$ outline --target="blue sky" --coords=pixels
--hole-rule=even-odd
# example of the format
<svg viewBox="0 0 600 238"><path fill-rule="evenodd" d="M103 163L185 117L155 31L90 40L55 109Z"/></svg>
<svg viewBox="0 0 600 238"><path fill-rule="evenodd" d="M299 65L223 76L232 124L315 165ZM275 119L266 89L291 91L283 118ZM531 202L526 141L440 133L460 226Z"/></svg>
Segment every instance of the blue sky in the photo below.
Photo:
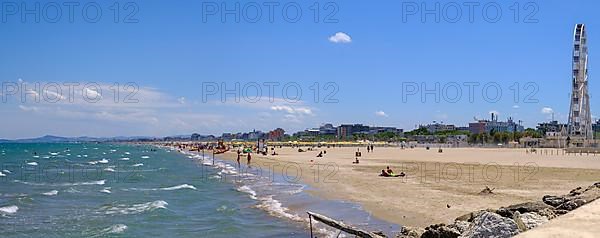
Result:
<svg viewBox="0 0 600 238"><path fill-rule="evenodd" d="M473 22L469 21L467 1L379 1L372 3L353 1L337 1L329 5L324 1L279 1L280 5L274 7L272 23L264 1L257 1L262 13L256 23L250 22L257 10L246 1L148 1L135 1L138 10L129 20L136 19L137 23L123 23L134 8L132 4L125 10L127 1L119 1L118 23L114 23L114 1L98 1L102 14L96 23L86 22L94 17L94 8L88 8L87 19L82 13L86 0L74 9L73 22L69 22L68 7L62 6L62 15L55 24L47 20L56 16L51 7L44 8L49 1L24 1L30 9L40 2L40 23L35 23L35 15L27 15L23 23L19 6L17 12L2 4L0 20L0 80L4 83L17 83L30 89L36 82L43 86L54 83L77 82L82 85L93 82L100 86L100 102L90 103L81 99L85 88L76 86L73 102L69 101L64 87L60 102L33 101L34 94L27 94L24 102L19 94L11 95L4 90L7 100L0 105L3 125L0 129L0 138L22 138L51 134L69 136L100 136L139 135L162 136L198 132L202 134L283 128L292 132L325 123L360 123L413 129L415 125L437 121L465 125L475 117L486 119L491 111L499 112L501 120L511 116L530 127L551 117L550 110L560 122L567 120L569 98L573 26L585 22L588 32L591 103L593 116L600 103L593 94L600 86L594 79L595 55L600 55L600 19L596 11L600 6L597 1L532 1L485 1L474 8ZM220 91L215 95L203 94L202 85L215 84L232 88L239 82L241 91L248 89L248 95L236 102L233 95L225 95L226 101L222 103ZM420 91L414 95L405 93L409 84L434 89L437 82L441 86L436 94L427 94L423 102ZM121 87L130 81L139 87L134 97L138 103L122 103L127 92ZM294 97L294 86L286 98L282 91L285 84L299 86L302 91L301 100L285 100ZM235 9L236 2L240 4L239 23L232 14L221 20L221 8ZM431 13L421 20L421 7L433 8L440 3L439 23ZM483 17L483 6L488 3L503 10L495 23L495 8L488 7L487 19ZM447 98L455 98L456 85L461 85L462 95L458 101L444 100L444 89L448 90ZM109 85L121 85L119 102L115 103ZM265 83L279 82L270 101ZM473 100L468 99L469 89L463 85L478 82ZM460 6L462 13L454 24L448 20L456 16L453 7ZM262 96L255 102L256 91L251 85L261 85ZM302 14L294 24L294 7L300 7ZM314 99L314 86L317 82L320 89L317 103ZM414 14L407 14L408 5L419 7ZM324 102L327 95L335 90L334 101ZM39 88L40 97L54 95ZM487 100L483 97L485 85L490 86ZM214 14L207 13L209 6L219 7ZM502 89L502 96L495 100L495 89ZM515 2L520 10L516 23L515 18ZM320 10L315 24L315 2ZM289 15L285 18L282 13L287 3ZM520 93L515 101L516 83Z"/></svg>

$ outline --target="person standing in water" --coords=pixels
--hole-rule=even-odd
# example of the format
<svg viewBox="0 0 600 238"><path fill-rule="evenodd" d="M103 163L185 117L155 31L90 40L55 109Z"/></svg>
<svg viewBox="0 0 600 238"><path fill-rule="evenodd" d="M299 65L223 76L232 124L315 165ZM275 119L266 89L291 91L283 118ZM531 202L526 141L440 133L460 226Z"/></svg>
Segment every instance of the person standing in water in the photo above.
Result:
<svg viewBox="0 0 600 238"><path fill-rule="evenodd" d="M249 151L247 157L247 163L249 167L251 163L251 154Z"/></svg>

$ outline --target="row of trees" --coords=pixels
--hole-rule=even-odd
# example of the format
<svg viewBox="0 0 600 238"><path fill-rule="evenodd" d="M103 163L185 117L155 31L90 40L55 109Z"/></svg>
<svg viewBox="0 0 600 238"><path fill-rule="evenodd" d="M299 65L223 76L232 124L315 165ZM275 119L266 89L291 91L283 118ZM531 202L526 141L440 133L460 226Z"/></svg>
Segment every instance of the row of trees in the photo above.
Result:
<svg viewBox="0 0 600 238"><path fill-rule="evenodd" d="M507 143L511 141L518 141L522 138L526 137L535 138L542 138L542 134L534 129L529 128L522 132L497 132L491 131L490 133L472 134L469 137L468 142L472 144L498 143Z"/></svg>
<svg viewBox="0 0 600 238"><path fill-rule="evenodd" d="M440 131L433 133L429 132L426 128L419 128L412 131L405 132L403 136L393 132L383 132L372 135L366 134L354 134L350 140L367 140L376 141L399 142L410 140L411 137L420 136L435 136L437 141L435 142L446 143L449 136L462 135L468 135L468 143L475 144L498 143L507 143L511 141L518 141L522 138L526 137L535 138L541 138L542 134L534 129L530 128L527 129L523 132L497 132L491 131L490 133L472 134L468 131L462 131L458 130L452 131ZM325 141L327 142L340 141L335 135L320 135L313 138L302 138L303 140L314 141ZM302 139L291 135L290 137L284 138L284 141L290 140L293 141Z"/></svg>

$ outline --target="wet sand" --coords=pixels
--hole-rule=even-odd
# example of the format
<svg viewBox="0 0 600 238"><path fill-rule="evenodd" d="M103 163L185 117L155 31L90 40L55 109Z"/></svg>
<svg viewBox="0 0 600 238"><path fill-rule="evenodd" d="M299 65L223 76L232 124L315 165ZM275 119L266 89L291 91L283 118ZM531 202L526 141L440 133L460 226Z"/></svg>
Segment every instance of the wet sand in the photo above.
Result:
<svg viewBox="0 0 600 238"><path fill-rule="evenodd" d="M490 208L497 208L521 202L536 200L547 194L564 194L577 186L589 186L600 179L600 156L586 155L563 155L556 150L531 155L520 149L444 148L441 154L434 148L428 151L424 148L404 149L393 147L376 147L374 152L368 154L365 148L360 148L361 153L360 164L352 164L357 147L335 148L316 148L312 151L298 152L298 148L276 148L277 156L259 156L253 153L252 160L255 168L264 168L288 175L289 180L298 180L315 188L309 192L324 198L344 200L357 203L378 218L401 225L422 227L437 223L448 223L457 217L473 211ZM408 175L403 178L390 178L377 176L386 166L390 166L397 173L403 171ZM235 161L236 155L233 151L219 156L222 158ZM493 188L494 194L487 195L478 194L486 186ZM327 151L323 158L317 158L316 155L323 150ZM242 162L247 163L244 155Z"/></svg>

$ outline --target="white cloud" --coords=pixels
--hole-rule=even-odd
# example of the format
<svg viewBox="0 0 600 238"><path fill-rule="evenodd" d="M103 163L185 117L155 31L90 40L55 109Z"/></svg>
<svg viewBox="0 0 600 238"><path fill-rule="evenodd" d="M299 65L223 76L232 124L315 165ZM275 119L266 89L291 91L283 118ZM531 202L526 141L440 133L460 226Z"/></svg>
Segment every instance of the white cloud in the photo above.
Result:
<svg viewBox="0 0 600 238"><path fill-rule="evenodd" d="M301 113L301 114L312 115L313 113L311 109L304 107L299 107L294 109L296 110L294 111Z"/></svg>
<svg viewBox="0 0 600 238"><path fill-rule="evenodd" d="M27 95L32 95L34 97L38 97L40 96L38 92L34 90L26 90L25 93Z"/></svg>
<svg viewBox="0 0 600 238"><path fill-rule="evenodd" d="M541 109L541 113L544 114L552 114L554 112L552 108L548 107L544 107Z"/></svg>
<svg viewBox="0 0 600 238"><path fill-rule="evenodd" d="M28 112L34 112L38 111L38 108L33 106L30 107L22 105L17 106L22 110Z"/></svg>
<svg viewBox="0 0 600 238"><path fill-rule="evenodd" d="M521 108L520 107L519 105L513 105L512 108L517 109Z"/></svg>
<svg viewBox="0 0 600 238"><path fill-rule="evenodd" d="M329 37L329 41L333 43L350 43L352 40L352 38L347 34L343 32L338 32L333 35Z"/></svg>
<svg viewBox="0 0 600 238"><path fill-rule="evenodd" d="M274 111L284 111L288 113L289 114L299 114L312 115L313 113L311 109L306 107L294 107L286 105L278 105L274 106L271 106L270 109Z"/></svg>
<svg viewBox="0 0 600 238"><path fill-rule="evenodd" d="M85 92L84 95L85 95L87 99L94 100L101 99L102 97L102 95L98 92L89 88L85 87L87 88L84 88Z"/></svg>
<svg viewBox="0 0 600 238"><path fill-rule="evenodd" d="M375 115L382 117L388 117L388 116L385 112L380 110L381 111L377 111L376 110Z"/></svg>
<svg viewBox="0 0 600 238"><path fill-rule="evenodd" d="M18 130L11 128L2 128L0 132L4 137L11 138L34 136L42 134L57 134L67 136L85 135L90 136L145 135L153 135L162 136L188 133L201 131L207 133L220 133L224 131L244 131L254 129L266 130L278 127L298 129L305 128L316 124L318 109L301 101L291 103L282 98L262 99L258 102L249 102L245 100L238 102L228 100L227 103L211 101L192 105L192 99L171 95L159 89L139 86L134 94L129 90L122 90L118 96L110 88L111 84L101 84L87 89L82 82L69 93L63 88L62 92L51 89L36 92L32 91L28 97L39 95L39 102L28 101L23 103L16 103L10 107L16 113L11 113L9 117L3 115L3 121L12 124L22 123L28 127L24 130ZM255 113L261 116L254 118L238 118L238 108L224 109L223 105L241 108L243 112ZM60 97L56 103L41 96L45 93L49 98ZM87 102L96 97L101 100L95 102ZM47 124L38 124L35 120L42 120Z"/></svg>
<svg viewBox="0 0 600 238"><path fill-rule="evenodd" d="M45 95L43 96L49 100L66 100L66 98L61 94L57 92L46 90L44 91Z"/></svg>

